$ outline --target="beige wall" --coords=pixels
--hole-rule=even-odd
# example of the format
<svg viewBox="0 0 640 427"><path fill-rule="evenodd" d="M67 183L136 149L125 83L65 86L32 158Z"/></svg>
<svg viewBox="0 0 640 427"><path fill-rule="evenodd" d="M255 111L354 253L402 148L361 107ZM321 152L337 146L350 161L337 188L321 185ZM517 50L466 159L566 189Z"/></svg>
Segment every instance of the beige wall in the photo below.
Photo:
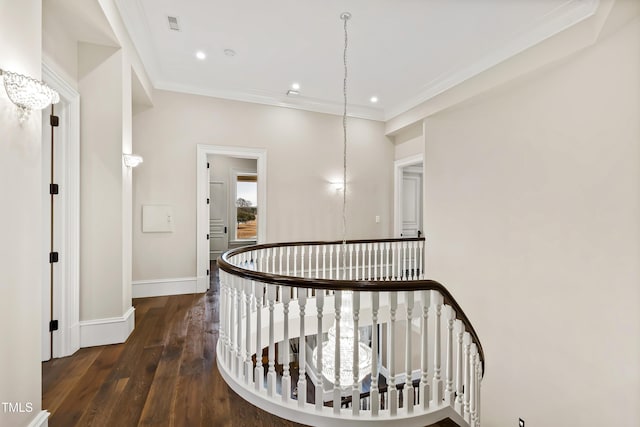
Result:
<svg viewBox="0 0 640 427"><path fill-rule="evenodd" d="M393 139L394 141L394 159L399 160L421 154L424 154L424 146L423 125L422 121L419 121L414 124L404 129L396 134Z"/></svg>
<svg viewBox="0 0 640 427"><path fill-rule="evenodd" d="M41 336L41 269L46 267L42 258L41 215L42 194L41 177L41 113L36 111L23 125L19 124L15 106L9 101L3 86L0 93L0 176L5 184L0 215L1 232L0 249L0 321L2 328L0 351L0 402L21 403L23 409L28 402L32 404L33 411L15 414L7 413L0 406L0 426L15 427L27 425L41 410L40 340ZM41 74L41 2L37 0L24 0L17 8L14 0L0 0L0 68L28 75L39 79Z"/></svg>
<svg viewBox="0 0 640 427"><path fill-rule="evenodd" d="M486 353L486 370L482 398L483 426L515 426L519 416L532 426L636 426L640 417L640 218L640 23L637 19L612 36L554 66L484 95L480 100L428 118L425 154L425 231L429 239L427 262L428 276L445 284L463 307L480 336Z"/></svg>
<svg viewBox="0 0 640 427"><path fill-rule="evenodd" d="M154 107L134 116L134 151L144 156L145 162L136 172L134 183L134 215L138 215L142 204L158 203L174 205L175 229L174 233L142 233L139 226L134 226L134 280L144 280L196 276L196 144L205 144L265 148L267 152L267 196L268 210L267 241L278 241L341 238L341 195L330 188L329 182L340 180L342 175L342 130L340 117L331 115L161 91L155 91ZM387 237L391 234L393 144L383 135L384 125L378 122L349 118L349 191L348 226L350 238ZM375 215L381 216L381 223L375 224Z"/></svg>

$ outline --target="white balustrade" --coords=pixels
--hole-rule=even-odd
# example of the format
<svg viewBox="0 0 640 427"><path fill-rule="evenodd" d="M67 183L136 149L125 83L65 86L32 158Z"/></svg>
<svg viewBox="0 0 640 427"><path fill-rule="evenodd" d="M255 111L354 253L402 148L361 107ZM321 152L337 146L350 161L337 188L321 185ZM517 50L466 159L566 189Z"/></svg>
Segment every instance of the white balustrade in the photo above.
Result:
<svg viewBox="0 0 640 427"><path fill-rule="evenodd" d="M260 246L227 255L220 266L220 333L217 350L219 367L225 381L245 399L280 416L311 425L340 425L370 419L384 419L385 425L403 424L405 419L416 417L416 424L427 425L449 417L461 426L481 426L480 394L483 366L481 348L470 325L464 316L457 318L458 308L441 285L424 279L424 240L414 240L321 243L308 243L296 245ZM337 279L372 287L372 291L346 291L330 284ZM328 356L323 349L330 327L336 339ZM370 354L370 365L366 371L359 368L363 354L361 344ZM297 371L290 367L290 349L297 342ZM263 367L263 354L267 354L267 373ZM345 380L344 369L350 372L349 380ZM346 357L345 348L354 348ZM314 279L325 288L315 287ZM307 396L308 386L315 391ZM297 383L291 383L297 373Z"/></svg>

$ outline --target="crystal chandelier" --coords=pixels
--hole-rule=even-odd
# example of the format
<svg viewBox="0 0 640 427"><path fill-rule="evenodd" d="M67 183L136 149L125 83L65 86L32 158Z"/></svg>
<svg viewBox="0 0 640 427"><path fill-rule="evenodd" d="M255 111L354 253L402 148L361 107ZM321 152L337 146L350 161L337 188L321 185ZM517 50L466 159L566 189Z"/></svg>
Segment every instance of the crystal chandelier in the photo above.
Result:
<svg viewBox="0 0 640 427"><path fill-rule="evenodd" d="M0 75L3 77L5 89L9 98L18 108L20 123L28 118L32 110L41 110L49 105L58 103L60 99L57 92L44 83L27 76L16 73L5 71L0 69Z"/></svg>
<svg viewBox="0 0 640 427"><path fill-rule="evenodd" d="M336 335L336 320L328 332L328 339L322 343L322 357L323 361L321 372L323 377L343 389L354 384L354 369L353 362L355 346L358 345L358 377L356 381L360 382L371 373L372 357L372 349L364 343L360 342L359 333L354 327L353 308L353 291L341 291L341 313L339 323L339 339ZM344 22L344 40L343 63L344 67L343 94L344 106L342 119L343 129L343 180L342 184L343 200L342 218L343 228L343 241L346 246L346 208L347 176L347 52L348 40L347 23L351 16L350 12L344 12L339 16ZM339 376L335 371L335 358L337 345L339 349ZM342 250L342 256L343 274L346 274L346 250ZM317 366L318 345L313 352L312 359L315 366ZM340 384L335 384L337 378Z"/></svg>

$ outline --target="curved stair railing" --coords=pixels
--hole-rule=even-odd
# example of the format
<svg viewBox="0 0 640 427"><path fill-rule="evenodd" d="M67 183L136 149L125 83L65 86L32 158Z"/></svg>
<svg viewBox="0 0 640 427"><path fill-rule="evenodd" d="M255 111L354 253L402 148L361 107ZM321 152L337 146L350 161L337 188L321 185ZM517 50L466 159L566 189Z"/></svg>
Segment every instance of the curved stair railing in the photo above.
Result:
<svg viewBox="0 0 640 427"><path fill-rule="evenodd" d="M381 425L426 426L448 418L462 426L480 427L480 395L484 366L484 354L476 332L459 305L442 284L424 278L424 238L398 239L268 244L230 250L217 260L220 270L220 334L217 346L217 365L225 381L241 397L262 409L284 418L308 425L363 425L372 423ZM371 354L370 371L362 380L358 362L362 348ZM337 349L334 354L324 354L322 349L332 325ZM352 340L353 361L339 351L345 337ZM353 379L344 385L340 372L346 368ZM356 333L346 334L345 321ZM322 365L328 359L331 366Z"/></svg>

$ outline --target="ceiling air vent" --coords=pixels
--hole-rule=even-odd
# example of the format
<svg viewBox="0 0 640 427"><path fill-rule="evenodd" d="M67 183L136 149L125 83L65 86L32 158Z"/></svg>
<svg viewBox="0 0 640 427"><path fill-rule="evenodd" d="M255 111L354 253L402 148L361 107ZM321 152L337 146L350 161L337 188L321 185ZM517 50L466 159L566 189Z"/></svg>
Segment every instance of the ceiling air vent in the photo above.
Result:
<svg viewBox="0 0 640 427"><path fill-rule="evenodd" d="M174 31L180 31L180 27L179 26L177 17L169 16L167 18L168 20L169 28Z"/></svg>

